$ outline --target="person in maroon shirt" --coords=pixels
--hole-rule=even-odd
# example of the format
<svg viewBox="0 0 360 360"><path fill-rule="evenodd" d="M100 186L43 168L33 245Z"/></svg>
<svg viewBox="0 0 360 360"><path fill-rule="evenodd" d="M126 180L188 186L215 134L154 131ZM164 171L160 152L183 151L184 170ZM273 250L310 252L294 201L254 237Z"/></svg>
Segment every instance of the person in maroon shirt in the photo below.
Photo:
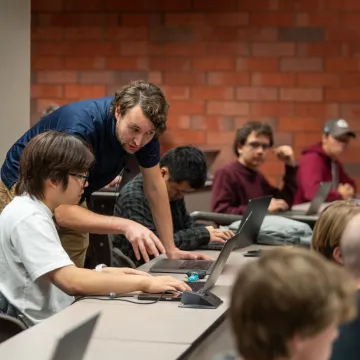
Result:
<svg viewBox="0 0 360 360"><path fill-rule="evenodd" d="M322 139L322 141L304 150L299 163L299 167L297 175L297 192L295 196L295 204L307 202L312 200L321 182L332 182L332 188L327 197L326 201L331 202L337 200L347 200L354 197L356 188L354 180L345 172L339 160L341 156L347 148L351 139L356 137L355 132L351 130L347 122L343 119L331 119L325 124Z"/></svg>
<svg viewBox="0 0 360 360"><path fill-rule="evenodd" d="M269 212L274 212L288 209L292 206L296 189L296 174L297 168L292 147L285 145L273 149L278 159L285 164L285 169L284 184L281 190L269 184L265 177L257 170L264 162L269 152L273 146L273 133L271 128L267 123L255 122L249 122L243 127L237 130L234 143L234 151L237 157L237 161L231 163L216 172L213 180L212 191L212 211L218 213L239 214L243 214L249 199L270 195L274 196L269 205Z"/></svg>

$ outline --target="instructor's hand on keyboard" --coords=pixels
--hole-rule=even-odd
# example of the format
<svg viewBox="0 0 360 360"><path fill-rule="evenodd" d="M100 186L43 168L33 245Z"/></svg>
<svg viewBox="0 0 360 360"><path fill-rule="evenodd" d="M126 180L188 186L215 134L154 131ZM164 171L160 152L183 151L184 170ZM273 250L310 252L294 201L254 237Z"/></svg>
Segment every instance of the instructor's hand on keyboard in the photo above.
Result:
<svg viewBox="0 0 360 360"><path fill-rule="evenodd" d="M205 228L209 231L210 237L210 242L214 241L217 242L225 242L235 234L233 232L229 230L225 230L217 229L212 226L208 226Z"/></svg>
<svg viewBox="0 0 360 360"><path fill-rule="evenodd" d="M142 225L134 221L130 220L126 220L126 225L123 233L132 246L137 260L140 260L140 253L146 263L150 261L148 253L156 257L159 256L159 250L161 253L165 253L165 249L159 238L151 231Z"/></svg>
<svg viewBox="0 0 360 360"><path fill-rule="evenodd" d="M171 276L149 276L151 277L144 276L143 286L141 287L141 291L148 293L161 293L165 291L191 291L191 289L186 283Z"/></svg>

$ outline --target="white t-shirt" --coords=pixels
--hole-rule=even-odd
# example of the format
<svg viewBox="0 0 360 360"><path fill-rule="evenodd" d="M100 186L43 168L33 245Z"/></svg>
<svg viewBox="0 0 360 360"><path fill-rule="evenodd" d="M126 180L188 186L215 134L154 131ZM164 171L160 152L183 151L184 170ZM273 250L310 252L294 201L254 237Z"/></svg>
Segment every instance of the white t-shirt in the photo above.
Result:
<svg viewBox="0 0 360 360"><path fill-rule="evenodd" d="M42 202L27 195L23 195L14 198L5 208L0 216L0 291L10 303L18 309L30 323L35 324L62 310L71 304L74 298L66 294L42 276L56 269L73 264L62 246L52 217L53 215L49 208Z"/></svg>

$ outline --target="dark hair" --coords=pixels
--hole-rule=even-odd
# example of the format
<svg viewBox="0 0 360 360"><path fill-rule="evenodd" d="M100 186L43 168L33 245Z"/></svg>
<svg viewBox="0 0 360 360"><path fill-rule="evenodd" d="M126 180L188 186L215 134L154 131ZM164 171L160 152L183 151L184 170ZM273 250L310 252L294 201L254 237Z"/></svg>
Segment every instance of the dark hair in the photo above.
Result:
<svg viewBox="0 0 360 360"><path fill-rule="evenodd" d="M166 129L166 123L169 107L170 107L166 100L165 96L159 87L144 80L137 80L125 86L119 91L115 93L115 97L111 104L110 112L113 117L115 117L116 108L119 107L121 116L125 116L128 110L139 104L145 116L151 121L155 128L157 135L162 134Z"/></svg>
<svg viewBox="0 0 360 360"><path fill-rule="evenodd" d="M65 191L68 185L68 176L69 172L86 172L91 166L94 160L94 156L88 144L76 137L70 134L54 131L49 131L40 134L31 139L25 148L20 159L19 176L19 180L16 186L16 194L19 195L26 193L39 199L44 199L43 189L45 179L62 182Z"/></svg>
<svg viewBox="0 0 360 360"><path fill-rule="evenodd" d="M207 176L207 169L206 160L203 152L196 148L191 146L180 146L170 150L163 155L160 161L160 167L167 167L169 172L170 181L180 183L184 181L188 182L192 189L198 189L204 186Z"/></svg>
<svg viewBox="0 0 360 360"><path fill-rule="evenodd" d="M236 156L239 156L238 148L239 144L243 146L246 142L249 135L253 132L255 132L257 136L258 135L262 135L268 137L270 140L270 146L273 146L273 132L271 126L268 124L257 121L252 121L247 123L241 128L237 129L233 146L233 149Z"/></svg>

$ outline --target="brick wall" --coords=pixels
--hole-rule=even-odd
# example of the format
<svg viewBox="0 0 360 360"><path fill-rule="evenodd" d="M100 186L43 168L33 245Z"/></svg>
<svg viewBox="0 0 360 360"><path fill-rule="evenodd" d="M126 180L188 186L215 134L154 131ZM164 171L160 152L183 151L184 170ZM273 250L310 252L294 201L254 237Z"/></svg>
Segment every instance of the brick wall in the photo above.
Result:
<svg viewBox="0 0 360 360"><path fill-rule="evenodd" d="M112 95L117 88L131 80L143 78L160 85L165 91L171 104L168 129L162 140L164 149L170 146L189 143L206 148L221 148L222 152L215 167L232 158L231 147L235 129L249 119L266 118L275 128L277 144L292 144L298 156L302 148L319 140L322 122L329 116L340 116L349 120L356 130L360 130L360 43L360 0L352 0L150 0L125 1L117 0L32 0L32 53L31 122L36 122L41 111L50 103L63 104L85 98ZM358 155L359 145L353 143L352 148L343 158L351 174L360 180L360 169ZM274 183L278 182L283 169L272 157L263 169Z"/></svg>

